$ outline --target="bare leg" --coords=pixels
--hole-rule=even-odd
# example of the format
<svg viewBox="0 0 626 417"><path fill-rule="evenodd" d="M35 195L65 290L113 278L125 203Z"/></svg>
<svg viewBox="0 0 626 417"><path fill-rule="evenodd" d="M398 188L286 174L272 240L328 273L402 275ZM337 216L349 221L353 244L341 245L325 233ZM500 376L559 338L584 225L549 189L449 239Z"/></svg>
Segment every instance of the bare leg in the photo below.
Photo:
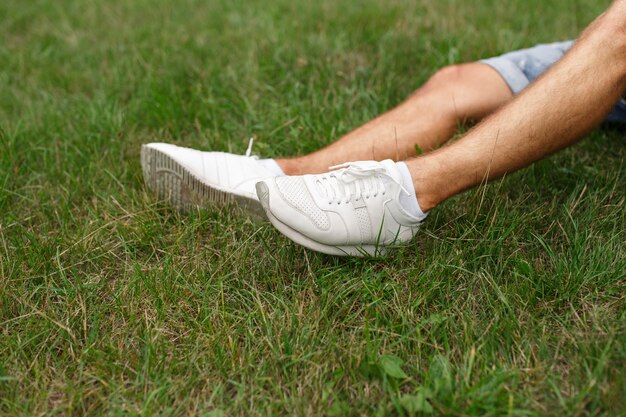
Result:
<svg viewBox="0 0 626 417"><path fill-rule="evenodd" d="M510 100L513 96L508 86L496 71L487 65L479 63L470 63L446 67L439 71L423 86L397 107L387 112L344 136L336 142L320 150L305 156L287 159L278 159L277 162L286 174L291 175L326 172L329 166L349 161L360 160L381 160L385 159L402 160L416 156L416 145L426 152L433 150L449 140L456 131L458 124L467 119L479 119L491 113Z"/></svg>
<svg viewBox="0 0 626 417"><path fill-rule="evenodd" d="M523 167L560 149L572 144L596 126L605 118L626 88L626 1L618 0L584 32L570 52L533 85L499 111L472 130L463 139L427 155L407 161L414 183L418 200L423 210L430 210L444 200L466 189Z"/></svg>

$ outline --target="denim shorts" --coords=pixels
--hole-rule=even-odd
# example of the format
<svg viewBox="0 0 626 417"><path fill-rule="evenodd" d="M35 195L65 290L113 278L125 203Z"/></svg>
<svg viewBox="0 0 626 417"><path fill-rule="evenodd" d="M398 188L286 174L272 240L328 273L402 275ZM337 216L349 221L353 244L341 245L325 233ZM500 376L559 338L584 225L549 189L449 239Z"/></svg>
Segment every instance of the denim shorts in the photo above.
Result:
<svg viewBox="0 0 626 417"><path fill-rule="evenodd" d="M547 44L541 44L534 47L512 52L496 57L479 61L493 67L502 77L515 95L520 92L563 57L566 52L572 47L574 41L566 41ZM622 98L607 117L606 121L613 122L626 123L626 101Z"/></svg>

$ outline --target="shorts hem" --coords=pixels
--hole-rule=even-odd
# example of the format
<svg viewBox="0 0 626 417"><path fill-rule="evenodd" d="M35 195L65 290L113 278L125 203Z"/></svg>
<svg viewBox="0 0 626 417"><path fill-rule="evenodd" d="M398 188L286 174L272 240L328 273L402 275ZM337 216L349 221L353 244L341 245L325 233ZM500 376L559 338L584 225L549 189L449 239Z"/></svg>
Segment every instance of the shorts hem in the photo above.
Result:
<svg viewBox="0 0 626 417"><path fill-rule="evenodd" d="M528 86L530 82L519 67L509 60L497 57L477 61L491 67L499 73L499 74L504 80L515 95L519 94L522 90Z"/></svg>

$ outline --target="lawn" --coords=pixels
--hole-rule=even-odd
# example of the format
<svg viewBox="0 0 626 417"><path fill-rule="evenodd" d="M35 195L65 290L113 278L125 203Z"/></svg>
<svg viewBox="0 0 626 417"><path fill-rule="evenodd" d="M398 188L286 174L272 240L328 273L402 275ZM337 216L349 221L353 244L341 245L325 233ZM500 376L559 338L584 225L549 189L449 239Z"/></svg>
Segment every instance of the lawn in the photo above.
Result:
<svg viewBox="0 0 626 417"><path fill-rule="evenodd" d="M254 222L234 208L180 214L156 200L144 187L139 162L140 144L156 140L202 149L244 153L249 136L256 136L255 153L267 157L300 154L317 149L401 101L441 66L478 59L542 42L573 38L610 3L606 0L473 0L360 0L356 1L256 0L2 0L0 8L0 416L138 415L249 416L281 415L626 416L626 148L625 129L605 125L580 144L506 178L455 197L434 211L412 244L378 260L334 258L307 251L284 238L268 224Z"/></svg>

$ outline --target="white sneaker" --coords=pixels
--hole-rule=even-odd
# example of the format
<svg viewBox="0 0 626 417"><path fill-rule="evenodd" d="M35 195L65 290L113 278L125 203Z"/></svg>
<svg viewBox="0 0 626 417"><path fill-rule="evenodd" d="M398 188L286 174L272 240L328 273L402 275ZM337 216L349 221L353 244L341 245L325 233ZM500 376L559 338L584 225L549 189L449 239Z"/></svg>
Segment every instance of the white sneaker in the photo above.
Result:
<svg viewBox="0 0 626 417"><path fill-rule="evenodd" d="M219 152L205 152L164 143L152 143L141 145L141 163L145 182L149 188L157 194L160 199L166 199L178 209L186 210L209 205L223 205L235 203L256 214L266 217L258 201L255 189L256 182L277 175L260 163L256 157L250 156L252 140L245 156Z"/></svg>
<svg viewBox="0 0 626 417"><path fill-rule="evenodd" d="M257 183L256 188L261 203L269 219L278 230L294 241L310 249L332 255L373 256L381 255L392 245L407 242L412 239L426 215L419 218L407 213L401 206L399 199L401 192L409 193L402 186L402 175L392 160L386 160L381 162L367 161L347 163L336 167L341 169L318 175L288 176L271 178Z"/></svg>

